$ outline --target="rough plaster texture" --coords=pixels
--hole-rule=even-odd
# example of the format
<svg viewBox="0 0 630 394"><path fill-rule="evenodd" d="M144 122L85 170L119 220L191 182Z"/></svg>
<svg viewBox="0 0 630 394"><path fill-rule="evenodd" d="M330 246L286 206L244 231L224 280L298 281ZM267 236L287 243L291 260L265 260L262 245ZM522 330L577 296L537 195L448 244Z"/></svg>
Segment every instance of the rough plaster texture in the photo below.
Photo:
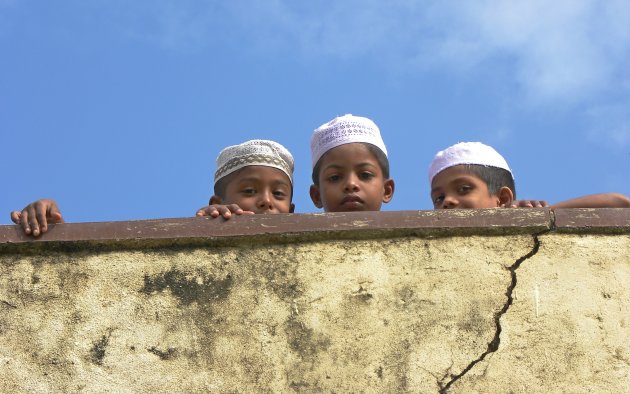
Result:
<svg viewBox="0 0 630 394"><path fill-rule="evenodd" d="M327 241L229 246L188 246L91 252L88 248L28 255L5 253L0 258L0 392L522 392L630 392L630 289L630 235L549 234L538 237L525 234L502 236L396 237L392 239Z"/></svg>
<svg viewBox="0 0 630 394"><path fill-rule="evenodd" d="M503 329L500 350L483 362L453 386L453 392L517 392L626 393L630 391L630 235L609 236L549 234L540 237L541 246L537 254L523 263L517 272L516 300L501 321Z"/></svg>

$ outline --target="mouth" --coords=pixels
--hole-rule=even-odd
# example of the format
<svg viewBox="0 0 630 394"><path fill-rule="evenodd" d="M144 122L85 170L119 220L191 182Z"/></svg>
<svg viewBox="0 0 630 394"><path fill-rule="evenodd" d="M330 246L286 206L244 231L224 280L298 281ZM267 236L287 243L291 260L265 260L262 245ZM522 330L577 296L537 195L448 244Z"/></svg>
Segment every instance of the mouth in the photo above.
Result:
<svg viewBox="0 0 630 394"><path fill-rule="evenodd" d="M358 207L363 205L364 201L359 197L355 195L348 195L350 196L346 196L341 202L342 207L343 206L352 207Z"/></svg>

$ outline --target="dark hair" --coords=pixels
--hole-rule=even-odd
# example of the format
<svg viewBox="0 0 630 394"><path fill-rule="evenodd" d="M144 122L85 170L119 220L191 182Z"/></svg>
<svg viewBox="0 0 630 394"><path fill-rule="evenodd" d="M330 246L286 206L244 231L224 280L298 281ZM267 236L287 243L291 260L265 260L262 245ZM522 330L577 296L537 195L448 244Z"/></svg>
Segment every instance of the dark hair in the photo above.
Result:
<svg viewBox="0 0 630 394"><path fill-rule="evenodd" d="M512 174L508 171L498 167L470 164L462 165L465 169L485 182L491 195L497 195L502 187L508 187L512 192L514 196L514 199L516 199L515 183Z"/></svg>
<svg viewBox="0 0 630 394"><path fill-rule="evenodd" d="M369 151L374 155L378 162L381 170L383 174L384 179L390 179L390 171L389 162L387 157L381 149L372 144L368 143L359 143L366 146ZM319 174L321 170L321 164L328 151L322 155L313 168L312 174L312 178L313 184L319 187Z"/></svg>
<svg viewBox="0 0 630 394"><path fill-rule="evenodd" d="M225 194L227 186L232 179L233 177L238 171L236 171L236 172L223 177L216 182L214 186L214 195L215 195L219 197L223 200L225 199Z"/></svg>

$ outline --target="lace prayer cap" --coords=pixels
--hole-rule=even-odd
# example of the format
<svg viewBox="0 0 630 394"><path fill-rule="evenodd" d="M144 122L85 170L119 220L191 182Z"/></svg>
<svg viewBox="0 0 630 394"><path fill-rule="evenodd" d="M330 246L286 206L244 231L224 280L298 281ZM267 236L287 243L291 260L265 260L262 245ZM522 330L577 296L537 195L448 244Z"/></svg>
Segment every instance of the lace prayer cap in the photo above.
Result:
<svg viewBox="0 0 630 394"><path fill-rule="evenodd" d="M367 118L348 114L336 118L324 124L315 130L311 138L312 167L314 167L320 158L328 151L340 145L359 142L372 144L381 150L387 157L387 151L379 129L373 121Z"/></svg>
<svg viewBox="0 0 630 394"><path fill-rule="evenodd" d="M242 168L249 166L264 166L276 168L284 172L289 178L292 184L293 178L294 160L290 152L283 146L273 141L265 140L250 140L238 145L229 146L222 150L216 160L217 169L215 173L214 180L215 185L222 178Z"/></svg>
<svg viewBox="0 0 630 394"><path fill-rule="evenodd" d="M429 168L429 181L432 182L433 178L442 171L446 169L458 165L469 164L496 167L504 169L512 173L505 159L493 148L480 142L461 142L447 148L447 149L440 151L436 154Z"/></svg>

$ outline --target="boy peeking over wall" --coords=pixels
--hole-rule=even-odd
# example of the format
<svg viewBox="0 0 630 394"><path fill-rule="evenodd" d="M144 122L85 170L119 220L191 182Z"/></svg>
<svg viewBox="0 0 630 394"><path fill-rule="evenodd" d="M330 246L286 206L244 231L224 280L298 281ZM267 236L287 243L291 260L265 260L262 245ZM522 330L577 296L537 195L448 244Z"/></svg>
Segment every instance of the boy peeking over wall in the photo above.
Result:
<svg viewBox="0 0 630 394"><path fill-rule="evenodd" d="M505 159L493 148L479 142L463 142L451 146L435 155L429 169L429 179L431 186L431 198L435 209L445 209L462 208L466 209L508 207L545 207L549 205L544 201L532 200L516 200L516 191L514 177ZM618 193L605 193L585 196L557 203L550 206L552 208L622 208L630 207L630 198Z"/></svg>
<svg viewBox="0 0 630 394"><path fill-rule="evenodd" d="M293 213L294 207L292 202L294 161L290 152L280 144L270 140L250 140L238 145L230 146L222 150L217 159L217 167L214 178L214 193L207 206L196 211L196 216L205 216L230 218L232 214L279 213ZM12 221L21 226L25 234L37 236L48 231L48 223L64 223L63 217L56 202L51 199L41 199L27 205L22 211L12 211L11 216Z"/></svg>
<svg viewBox="0 0 630 394"><path fill-rule="evenodd" d="M348 114L336 118L316 129L311 138L312 168L312 184L310 188L310 196L315 206L329 212L362 211L379 211L382 204L390 202L394 193L394 181L390 177L389 164L386 148L379 129L373 121L367 118Z"/></svg>

